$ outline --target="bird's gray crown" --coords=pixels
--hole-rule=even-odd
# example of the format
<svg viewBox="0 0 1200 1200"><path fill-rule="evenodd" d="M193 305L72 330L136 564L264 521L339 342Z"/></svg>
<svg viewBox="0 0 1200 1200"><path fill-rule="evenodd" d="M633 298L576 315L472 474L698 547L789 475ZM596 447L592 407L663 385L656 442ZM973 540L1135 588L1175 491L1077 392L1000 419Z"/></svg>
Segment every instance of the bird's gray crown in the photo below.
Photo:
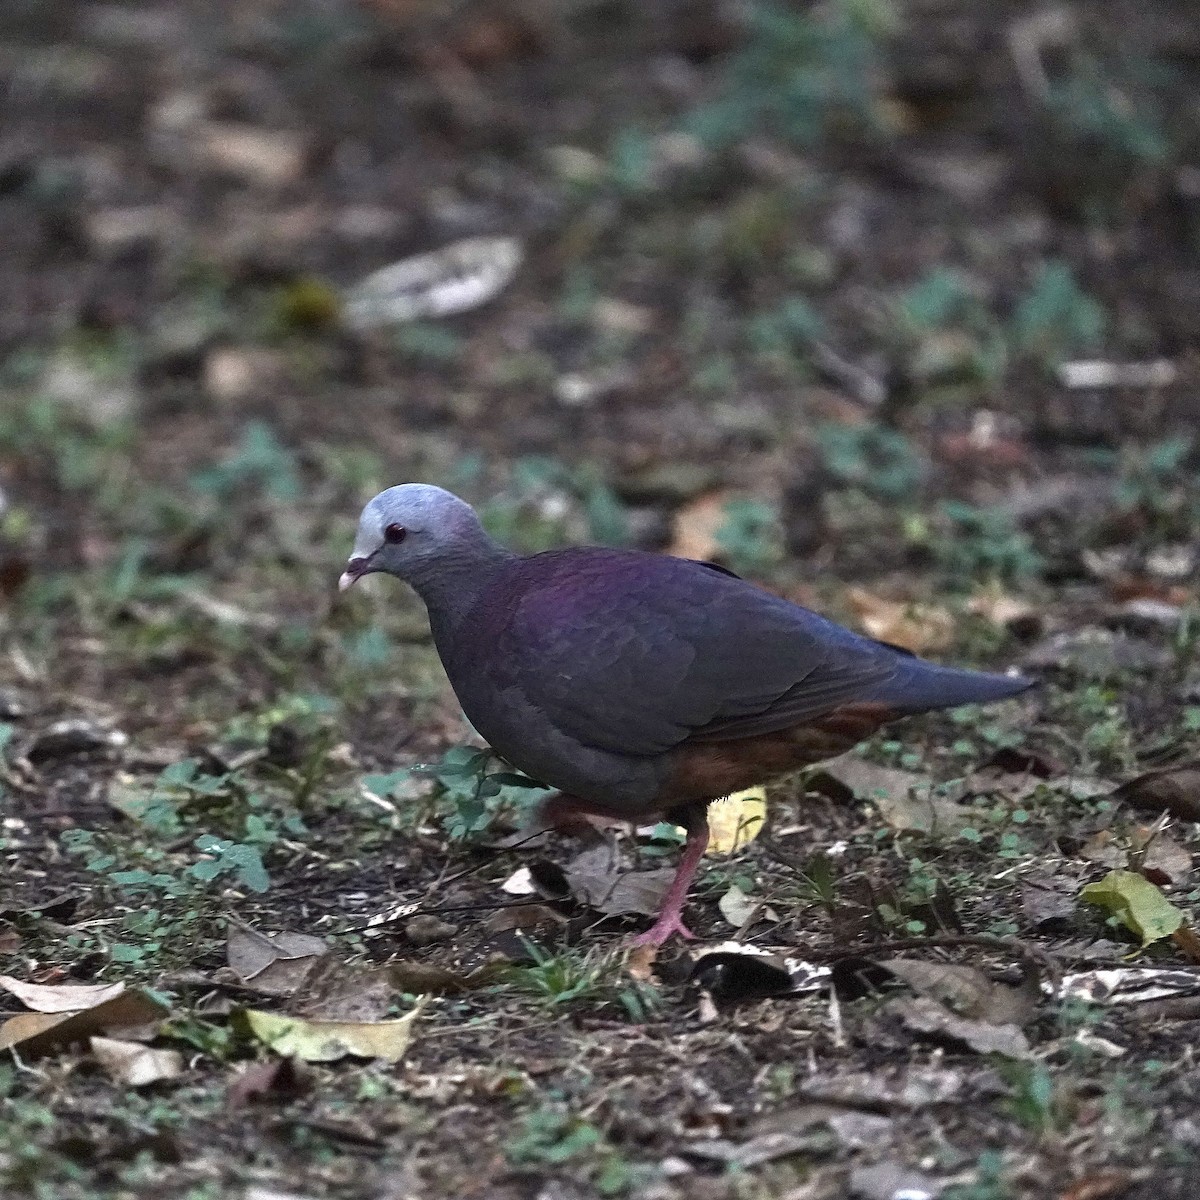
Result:
<svg viewBox="0 0 1200 1200"><path fill-rule="evenodd" d="M425 484L406 484L388 488L369 501L361 515L353 553L338 586L347 588L364 575L381 572L396 576L414 587L428 606L435 633L454 624L481 593L492 573L514 557L490 538L471 505L442 488Z"/></svg>
<svg viewBox="0 0 1200 1200"><path fill-rule="evenodd" d="M426 552L439 545L451 548L476 531L482 531L478 518L471 506L449 491L433 485L412 483L390 487L371 499L362 512L355 541L353 554L357 557L367 557L379 551L386 541L385 532L390 525L399 525L410 533L423 533Z"/></svg>

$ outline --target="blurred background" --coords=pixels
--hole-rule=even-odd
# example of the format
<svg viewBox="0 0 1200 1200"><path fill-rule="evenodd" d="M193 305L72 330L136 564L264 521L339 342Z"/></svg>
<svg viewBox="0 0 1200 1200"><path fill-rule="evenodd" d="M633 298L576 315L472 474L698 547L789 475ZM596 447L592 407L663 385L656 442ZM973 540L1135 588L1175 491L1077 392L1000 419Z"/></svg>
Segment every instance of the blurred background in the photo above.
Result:
<svg viewBox="0 0 1200 1200"><path fill-rule="evenodd" d="M1062 657L1037 640L1078 624L1175 620L1193 597L1200 509L1195 352L1200 326L1200 23L1190 0L1043 4L928 0L828 0L824 3L360 0L104 3L9 0L0 27L5 112L0 140L0 577L16 682L64 678L99 701L115 680L158 693L165 678L184 689L154 719L227 715L230 696L322 695L333 704L412 694L399 663L425 630L416 602L384 583L331 607L330 590L364 499L395 481L434 480L476 502L494 533L526 551L589 540L708 557L893 642L975 660Z"/></svg>

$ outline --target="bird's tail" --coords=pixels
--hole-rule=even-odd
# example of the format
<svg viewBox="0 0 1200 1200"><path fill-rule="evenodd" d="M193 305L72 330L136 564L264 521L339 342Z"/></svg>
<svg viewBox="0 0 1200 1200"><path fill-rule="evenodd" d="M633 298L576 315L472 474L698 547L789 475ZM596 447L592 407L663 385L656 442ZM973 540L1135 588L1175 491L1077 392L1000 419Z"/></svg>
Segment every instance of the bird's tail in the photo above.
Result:
<svg viewBox="0 0 1200 1200"><path fill-rule="evenodd" d="M937 665L917 658L900 663L898 672L877 690L870 699L891 705L904 714L914 714L931 710L992 702L1012 697L1036 686L1037 681L1020 675L1003 675Z"/></svg>

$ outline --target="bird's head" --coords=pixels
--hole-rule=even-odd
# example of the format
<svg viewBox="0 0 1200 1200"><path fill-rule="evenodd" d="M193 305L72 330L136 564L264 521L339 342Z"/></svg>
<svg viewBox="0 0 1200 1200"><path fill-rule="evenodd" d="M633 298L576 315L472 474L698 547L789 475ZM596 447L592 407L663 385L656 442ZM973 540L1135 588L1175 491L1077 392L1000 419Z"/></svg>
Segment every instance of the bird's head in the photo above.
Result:
<svg viewBox="0 0 1200 1200"><path fill-rule="evenodd" d="M423 484L406 484L389 488L375 496L365 507L360 518L352 554L339 581L339 590L345 590L365 574L385 572L410 582L430 566L467 550L481 540L488 540L473 509L464 501L442 488Z"/></svg>

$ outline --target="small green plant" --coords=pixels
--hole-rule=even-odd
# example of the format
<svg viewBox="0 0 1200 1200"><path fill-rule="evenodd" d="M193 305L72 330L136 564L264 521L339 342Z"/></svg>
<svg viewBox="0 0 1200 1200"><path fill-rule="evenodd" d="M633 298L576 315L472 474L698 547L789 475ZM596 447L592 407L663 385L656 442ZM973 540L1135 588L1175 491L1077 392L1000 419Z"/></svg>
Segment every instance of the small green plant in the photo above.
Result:
<svg viewBox="0 0 1200 1200"><path fill-rule="evenodd" d="M1017 527L1007 512L997 507L979 507L959 501L946 501L941 508L952 529L945 536L935 537L930 547L943 571L952 579L986 579L1017 580L1037 575L1042 570L1042 559L1028 535Z"/></svg>
<svg viewBox="0 0 1200 1200"><path fill-rule="evenodd" d="M780 523L774 507L765 501L751 497L736 497L725 503L723 511L724 519L715 536L725 558L736 572L751 574L766 571L780 561L783 555Z"/></svg>
<svg viewBox="0 0 1200 1200"><path fill-rule="evenodd" d="M763 358L793 367L806 357L812 344L824 334L823 323L819 314L806 300L799 296L788 296L771 309L756 315L750 322L747 329L747 337L752 349Z"/></svg>
<svg viewBox="0 0 1200 1200"><path fill-rule="evenodd" d="M969 1183L952 1185L942 1193L944 1200L1014 1200L1017 1194L1007 1181L1002 1154L994 1151L986 1151L979 1156L976 1166L975 1179Z"/></svg>
<svg viewBox="0 0 1200 1200"><path fill-rule="evenodd" d="M197 760L187 759L166 767L148 791L133 786L113 790L112 804L152 834L172 839L203 824L217 829L229 839L267 846L285 835L300 836L307 832L303 819L291 804L305 798L313 783L311 770L293 777L280 771L294 790L291 798L284 797L276 790L255 786L243 771L212 775L201 770Z"/></svg>
<svg viewBox="0 0 1200 1200"><path fill-rule="evenodd" d="M1043 262L1028 291L1019 302L1013 317L1011 339L1016 349L1044 364L1053 365L1072 353L1094 349L1103 337L1106 326L1106 315L1098 302L1081 289L1069 265L1059 259Z"/></svg>
<svg viewBox="0 0 1200 1200"><path fill-rule="evenodd" d="M913 331L926 332L941 329L957 323L973 321L979 307L979 301L968 281L960 271L947 266L937 266L930 269L900 297L898 311L904 323Z"/></svg>
<svg viewBox="0 0 1200 1200"><path fill-rule="evenodd" d="M583 1118L573 1115L559 1104L547 1104L526 1114L517 1132L504 1143L504 1154L515 1165L537 1163L551 1166L582 1165L600 1196L619 1196L648 1177L646 1169L628 1161L607 1140L602 1130Z"/></svg>
<svg viewBox="0 0 1200 1200"><path fill-rule="evenodd" d="M210 835L200 835L193 844L206 856L186 869L191 877L206 882L229 876L238 884L255 892L266 892L271 884L262 862L261 854L256 846L224 840Z"/></svg>
<svg viewBox="0 0 1200 1200"><path fill-rule="evenodd" d="M586 998L597 998L606 993L612 969L612 960L592 954L582 954L571 949L554 954L527 939L523 939L528 954L533 961L532 965L513 968L509 975L509 983L551 1006L556 1006Z"/></svg>
<svg viewBox="0 0 1200 1200"><path fill-rule="evenodd" d="M41 479L66 493L86 496L90 511L122 516L135 506L131 499L132 489L129 449L134 440L133 423L127 420L108 421L94 427L80 420L69 405L34 393L27 395L4 395L0 405L0 450L35 463Z"/></svg>
<svg viewBox="0 0 1200 1200"><path fill-rule="evenodd" d="M1174 78L1160 63L1105 57L1081 50L1073 55L1067 71L1050 81L1046 102L1052 117L1066 136L1083 150L1101 148L1112 158L1134 160L1139 166L1160 165L1169 159L1171 148L1157 94Z"/></svg>
<svg viewBox="0 0 1200 1200"><path fill-rule="evenodd" d="M883 44L896 28L896 17L889 0L836 0L826 5L800 10L760 0L749 8L750 31L744 47L729 63L723 97L692 112L686 130L713 147L728 146L749 132L772 134L805 147L837 134L873 134L882 130L881 110L875 90L878 74L876 67Z"/></svg>
<svg viewBox="0 0 1200 1200"><path fill-rule="evenodd" d="M69 853L82 859L87 870L101 875L120 892L130 896L157 894L166 898L181 899L190 896L196 885L227 877L237 884L255 892L267 891L270 884L258 847L205 835L198 836L192 843L202 856L180 869L177 858L153 846L139 845L128 848L109 836L86 830L65 830L60 839Z"/></svg>
<svg viewBox="0 0 1200 1200"><path fill-rule="evenodd" d="M545 1106L528 1113L523 1120L519 1132L505 1143L505 1154L513 1163L534 1162L560 1165L591 1151L603 1141L603 1134L597 1127L571 1114L562 1108Z"/></svg>
<svg viewBox="0 0 1200 1200"><path fill-rule="evenodd" d="M543 798L544 785L512 771L488 771L495 757L491 751L469 746L459 746L448 749L438 763L416 765L385 774L366 776L363 781L364 788L379 796L387 798L414 779L429 779L435 783L435 798L442 810L447 831L452 838L461 839L485 831L501 813L528 810Z"/></svg>
<svg viewBox="0 0 1200 1200"><path fill-rule="evenodd" d="M999 384L1008 366L1009 352L1003 327L970 278L954 267L938 266L927 271L902 294L894 305L891 330L897 356L903 366L903 387L896 400L903 396L949 404L979 399Z"/></svg>
<svg viewBox="0 0 1200 1200"><path fill-rule="evenodd" d="M834 872L832 859L825 853L818 851L810 856L799 878L801 894L803 898L824 908L831 917L834 913L837 901L837 879Z"/></svg>
<svg viewBox="0 0 1200 1200"><path fill-rule="evenodd" d="M858 488L883 500L894 501L910 497L917 489L925 473L926 465L918 448L902 432L878 425L851 426L825 423L816 430L825 469L845 486Z"/></svg>
<svg viewBox="0 0 1200 1200"><path fill-rule="evenodd" d="M1195 472L1188 467L1197 446L1193 435L1177 435L1144 447L1126 447L1105 465L1116 469L1118 476L1113 493L1114 501L1123 512L1140 515L1145 520L1150 536L1167 537L1177 533L1187 536L1187 531L1200 515Z"/></svg>
<svg viewBox="0 0 1200 1200"><path fill-rule="evenodd" d="M207 493L222 501L249 491L262 494L273 500L284 502L296 500L302 493L295 454L280 443L270 425L255 420L247 425L238 448L216 465L192 477L192 486L201 493Z"/></svg>
<svg viewBox="0 0 1200 1200"><path fill-rule="evenodd" d="M1002 1060L997 1063L998 1072L1011 1089L1005 1106L1013 1117L1035 1133L1042 1136L1061 1131L1069 1127L1073 1114L1074 1105L1069 1094L1044 1065L1014 1060Z"/></svg>

